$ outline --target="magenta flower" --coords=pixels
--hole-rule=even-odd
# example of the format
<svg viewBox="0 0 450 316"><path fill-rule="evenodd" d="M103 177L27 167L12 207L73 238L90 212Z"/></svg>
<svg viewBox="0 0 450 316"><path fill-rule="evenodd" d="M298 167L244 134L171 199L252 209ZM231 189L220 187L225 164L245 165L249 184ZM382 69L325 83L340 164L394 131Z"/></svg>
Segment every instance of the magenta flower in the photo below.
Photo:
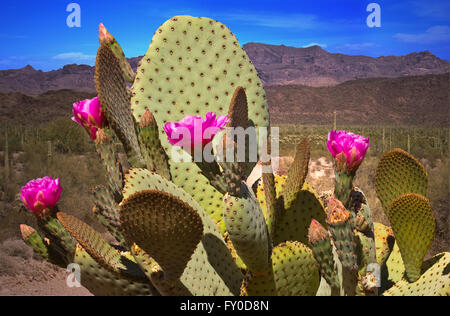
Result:
<svg viewBox="0 0 450 316"><path fill-rule="evenodd" d="M95 140L97 130L104 127L106 122L105 115L101 108L101 104L97 96L96 98L84 100L73 104L73 111L74 117L71 119L86 129L92 139Z"/></svg>
<svg viewBox="0 0 450 316"><path fill-rule="evenodd" d="M60 197L62 190L60 183L59 178L55 179L47 176L46 177L33 180L29 181L21 190L21 194L20 197L24 204L26 208L33 212L35 215L39 216L46 209L50 209L54 207L57 203Z"/></svg>
<svg viewBox="0 0 450 316"><path fill-rule="evenodd" d="M341 131L331 130L328 136L327 146L329 151L335 159L336 167L339 172L345 171L350 172L356 172L359 166L362 162L369 147L369 139L346 131Z"/></svg>
<svg viewBox="0 0 450 316"><path fill-rule="evenodd" d="M211 142L215 135L221 131L228 124L229 120L226 115L219 115L217 118L215 112L208 112L204 119L199 116L193 116L189 115L178 122L168 122L163 127L168 137L168 141L173 145L180 146L185 150L190 149L192 154L195 148L199 148L203 149L207 144Z"/></svg>

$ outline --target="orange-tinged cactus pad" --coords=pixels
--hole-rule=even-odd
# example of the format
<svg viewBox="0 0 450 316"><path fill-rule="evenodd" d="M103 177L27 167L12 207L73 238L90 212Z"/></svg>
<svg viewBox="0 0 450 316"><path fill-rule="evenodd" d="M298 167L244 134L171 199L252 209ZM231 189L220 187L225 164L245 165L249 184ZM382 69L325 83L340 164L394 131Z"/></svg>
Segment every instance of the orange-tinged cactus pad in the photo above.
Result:
<svg viewBox="0 0 450 316"><path fill-rule="evenodd" d="M394 235L391 227L382 224L375 221L374 226L374 232L376 252L377 262L380 266L384 265L389 257L394 245L395 241Z"/></svg>

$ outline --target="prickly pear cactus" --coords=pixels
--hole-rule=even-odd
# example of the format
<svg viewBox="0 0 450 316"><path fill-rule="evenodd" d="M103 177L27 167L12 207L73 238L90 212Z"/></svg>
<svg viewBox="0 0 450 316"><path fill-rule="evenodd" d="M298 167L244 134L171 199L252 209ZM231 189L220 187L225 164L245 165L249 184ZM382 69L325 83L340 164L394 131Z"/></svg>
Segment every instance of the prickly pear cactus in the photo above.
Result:
<svg viewBox="0 0 450 316"><path fill-rule="evenodd" d="M208 112L214 112L218 114L227 114L232 96L237 87L243 87L247 96L248 110L248 117L255 127L268 126L269 120L266 96L260 80L255 69L244 50L240 46L235 36L225 25L212 19L188 16L176 16L161 25L155 33L149 48L139 65L133 87L131 106L136 121L140 122L147 108L154 116L159 128L161 142L170 159L170 170L173 182L190 194L212 217L224 231L224 224L220 206L223 194L217 191L201 173L197 165L193 163L177 163L173 161L173 156L181 153L169 144L162 128L166 122L182 120L186 115L204 116Z"/></svg>
<svg viewBox="0 0 450 316"><path fill-rule="evenodd" d="M36 179L22 189L21 196L25 206L37 216L39 231L25 225L20 226L23 239L39 255L50 262L64 268L74 263L80 267L82 285L96 295L265 295L450 295L448 271L449 252L423 262L434 234L434 219L426 193L426 171L414 157L400 150L394 150L384 155L377 169L377 192L392 227L373 222L370 208L362 191L353 186L353 179L368 147L368 139L347 132L334 134L344 135L346 147L356 137L364 146L344 148L339 139L329 139L328 146L335 160L336 192L344 202L334 198L324 204L312 186L306 183L310 154L308 138L298 143L294 161L286 177L265 171L254 190L245 183L256 161L250 161L251 147L245 142L245 161L226 161L218 159L217 147L222 144L236 156L239 143L229 137L230 128L213 136L215 161L181 162L176 159L182 152L165 129L165 124L180 120L185 124L194 116L224 117L223 126L243 130L249 127L269 127L269 121L266 97L256 70L230 30L219 22L206 18L175 16L159 27L135 75L132 71L118 43L101 23L100 28L100 47L97 55L95 81L101 105L96 117L106 116L102 123L84 122L83 128L88 127L106 174L106 183L93 189L94 213L116 241L110 244L89 225L58 209L59 179ZM130 168L122 166L118 158L117 141L122 143ZM263 160L264 153L258 153L262 166L269 167L272 162ZM258 145L270 143L263 136ZM249 141L254 135L246 134Z"/></svg>

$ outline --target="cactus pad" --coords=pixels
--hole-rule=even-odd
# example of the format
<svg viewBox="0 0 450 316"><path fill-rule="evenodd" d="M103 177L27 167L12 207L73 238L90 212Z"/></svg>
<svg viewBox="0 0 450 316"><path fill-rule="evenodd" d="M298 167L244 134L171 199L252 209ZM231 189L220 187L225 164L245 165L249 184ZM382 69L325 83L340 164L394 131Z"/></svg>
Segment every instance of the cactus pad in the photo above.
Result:
<svg viewBox="0 0 450 316"><path fill-rule="evenodd" d="M138 134L139 143L141 147L141 151L143 155L144 160L146 163L148 169L154 171L169 180L171 179L170 172L167 155L162 146L159 137L159 132L157 124L155 119L151 112L147 110L144 115L139 125Z"/></svg>
<svg viewBox="0 0 450 316"><path fill-rule="evenodd" d="M326 214L323 206L317 194L311 186L306 183L297 195L295 201L291 204L290 208L279 212L277 216L274 232L272 237L274 245L288 241L296 241L307 244L308 242L308 230L312 219L315 219L326 227Z"/></svg>
<svg viewBox="0 0 450 316"><path fill-rule="evenodd" d="M21 234L23 239L25 243L31 247L34 251L34 252L40 256L45 259L49 259L49 252L47 246L44 241L40 235L36 230L31 227L21 223L20 228Z"/></svg>
<svg viewBox="0 0 450 316"><path fill-rule="evenodd" d="M96 212L100 213L105 219L107 219L110 225L115 228L119 228L119 205L113 200L112 196L106 187L100 185L94 188L92 192L95 205L96 205Z"/></svg>
<svg viewBox="0 0 450 316"><path fill-rule="evenodd" d="M309 141L307 138L298 144L296 151L295 157L293 163L289 169L286 181L284 185L282 193L284 200L284 205L285 209L289 209L296 199L299 192L301 191L308 172L308 168L310 156L310 146Z"/></svg>
<svg viewBox="0 0 450 316"><path fill-rule="evenodd" d="M208 112L215 112L220 115L228 112L228 106L235 90L239 85L246 90L249 111L248 116L256 126L268 126L268 113L266 96L255 69L244 50L240 47L236 38L225 25L208 18L185 16L176 16L161 25L153 37L152 42L137 71L133 89L132 106L134 116L138 122L147 108L153 113L160 127L166 122L179 120L189 114L203 116ZM167 145L167 141L162 142Z"/></svg>
<svg viewBox="0 0 450 316"><path fill-rule="evenodd" d="M434 237L435 227L435 220L428 199L418 194L410 193L401 196L394 200L390 206L389 217L405 266L408 278L412 283L420 277L420 273L422 262L429 248Z"/></svg>
<svg viewBox="0 0 450 316"><path fill-rule="evenodd" d="M83 249L81 245L77 245L76 249L74 262L79 265L81 274L80 277L81 284L89 290L92 294L100 296L158 296L159 294L155 288L150 284L146 278L143 281L139 282L133 279L125 278L123 275L119 276L100 265Z"/></svg>
<svg viewBox="0 0 450 316"><path fill-rule="evenodd" d="M394 200L401 195L408 193L416 193L426 197L427 193L427 172L423 165L415 158L410 154L401 149L396 148L384 154L377 167L375 179L376 189L377 195L387 216L389 216L389 207Z"/></svg>
<svg viewBox="0 0 450 316"><path fill-rule="evenodd" d="M212 19L187 16L176 16L167 21L158 29L146 54L141 61L136 74L131 101L131 105L135 118L139 122L147 108L152 112L158 124L161 142L170 158L172 158L172 149L162 128L166 122L178 121L189 115L196 115L204 117L207 112L214 112L219 115L228 113L229 104L236 88L241 85L246 91L248 106L248 117L256 127L268 126L269 122L266 96L261 82L245 51L240 47L235 37L226 26ZM173 181L192 196L216 222L224 233L225 227L222 217L221 207L223 194L218 192L201 173L195 163L174 163L170 161L170 169Z"/></svg>
<svg viewBox="0 0 450 316"><path fill-rule="evenodd" d="M241 296L276 296L277 294L276 286L273 271L272 269L268 269L257 274L254 274L249 271L246 275L241 288Z"/></svg>
<svg viewBox="0 0 450 316"><path fill-rule="evenodd" d="M165 192L152 190L137 192L122 202L119 216L121 224L121 228L126 239L137 244L145 251L157 261L164 271L165 277L169 280L175 280L179 278L183 272L197 245L201 240L203 233L203 227L201 219L196 210L176 197Z"/></svg>
<svg viewBox="0 0 450 316"><path fill-rule="evenodd" d="M134 168L130 170L125 177L125 183L123 194L125 199L139 191L148 190L157 190L169 193L196 209L203 222L204 232L203 237L200 243L197 247L182 276L181 280L188 290L194 295L235 295L239 294L243 276L233 259L215 224L212 220L191 196L171 182L164 178L145 169Z"/></svg>
<svg viewBox="0 0 450 316"><path fill-rule="evenodd" d="M59 211L56 216L64 226L97 263L106 269L117 274L124 274L130 279L141 280L146 278L136 263L123 255L124 254L110 245L101 237L101 235L88 225L72 216Z"/></svg>
<svg viewBox="0 0 450 316"><path fill-rule="evenodd" d="M374 226L374 231L376 251L377 263L381 266L385 264L393 248L395 240L392 229L389 227L375 221Z"/></svg>
<svg viewBox="0 0 450 316"><path fill-rule="evenodd" d="M108 46L117 58L118 58L120 67L122 71L123 76L126 81L132 83L135 75L127 59L126 58L120 45L116 40L107 30L105 26L101 23L99 26L99 40L100 44L104 44Z"/></svg>
<svg viewBox="0 0 450 316"><path fill-rule="evenodd" d="M227 194L224 196L223 205L224 217L227 231L235 249L248 268L255 273L268 268L269 263L268 234L264 216L252 191L247 188L247 197L240 198L231 196Z"/></svg>
<svg viewBox="0 0 450 316"><path fill-rule="evenodd" d="M405 272L405 268L401 254L397 242L395 242L392 250L387 261L386 260L386 265L388 273L388 280L393 283L396 283L401 280L404 276Z"/></svg>
<svg viewBox="0 0 450 316"><path fill-rule="evenodd" d="M303 244L296 242L285 242L273 248L272 257L272 262L276 287L278 295L283 296L311 296L315 295L319 287L320 278L319 273L318 263L315 261L312 250Z"/></svg>
<svg viewBox="0 0 450 316"><path fill-rule="evenodd" d="M344 208L343 204L338 199L330 199L327 206L328 209L327 222L329 226L329 230L334 241L338 256L341 262L343 267L351 271L357 271L358 269L357 246L356 237L354 233L350 212Z"/></svg>
<svg viewBox="0 0 450 316"><path fill-rule="evenodd" d="M446 252L437 255L425 262L422 270L423 273L417 281L411 283L404 279L400 281L391 288L383 293L384 296L450 296L450 253Z"/></svg>
<svg viewBox="0 0 450 316"><path fill-rule="evenodd" d="M312 249L315 258L319 265L319 271L321 275L326 281L333 289L339 288L339 282L337 272L337 268L334 259L332 242L330 237L328 231L323 228L316 220L312 220L308 233L309 243Z"/></svg>
<svg viewBox="0 0 450 316"><path fill-rule="evenodd" d="M258 184L257 188L256 193L257 198L260 204L261 209L263 212L267 222L268 220L266 196L264 185L264 181L260 181ZM277 200L279 198L282 191L283 186L286 180L286 176L281 176L274 174L274 179L275 195Z"/></svg>
<svg viewBox="0 0 450 316"><path fill-rule="evenodd" d="M145 165L140 151L140 147L137 139L134 120L130 108L129 94L120 68L119 62L109 47L104 44L98 50L95 67L95 80L97 92L104 111L109 124L116 134L122 143L132 166L141 167Z"/></svg>

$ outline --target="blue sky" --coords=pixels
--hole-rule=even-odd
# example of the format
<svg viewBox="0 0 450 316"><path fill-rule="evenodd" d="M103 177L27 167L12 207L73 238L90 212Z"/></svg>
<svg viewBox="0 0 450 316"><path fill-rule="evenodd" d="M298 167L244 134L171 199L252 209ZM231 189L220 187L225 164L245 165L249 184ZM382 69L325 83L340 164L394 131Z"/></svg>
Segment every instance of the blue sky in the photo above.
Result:
<svg viewBox="0 0 450 316"><path fill-rule="evenodd" d="M240 43L257 42L301 47L318 44L328 51L348 54L373 56L400 55L427 50L444 59L450 60L450 1L444 0L339 0L239 1L201 1L197 0L185 1L101 0L97 1L79 0L28 0L24 1L3 1L0 5L0 69L20 68L30 63L35 69L50 70L72 63L93 65L98 45L98 23L102 22L120 43L128 57L134 57L145 53L156 28L174 15L206 16L217 20L227 25L237 37ZM81 28L69 28L66 24L66 6L73 1L81 6ZM381 8L381 28L369 28L366 24L366 19L370 12L366 12L366 6L372 2L378 3Z"/></svg>

